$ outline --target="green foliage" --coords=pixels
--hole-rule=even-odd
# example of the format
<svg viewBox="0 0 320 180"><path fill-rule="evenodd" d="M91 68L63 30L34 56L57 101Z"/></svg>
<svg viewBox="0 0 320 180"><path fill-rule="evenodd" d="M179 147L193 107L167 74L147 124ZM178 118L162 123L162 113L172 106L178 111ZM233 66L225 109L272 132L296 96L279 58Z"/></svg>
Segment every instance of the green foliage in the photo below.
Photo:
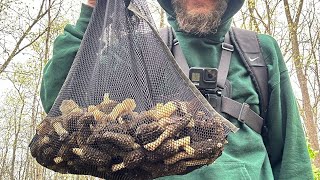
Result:
<svg viewBox="0 0 320 180"><path fill-rule="evenodd" d="M310 157L312 161L313 162L314 162L315 158L317 155L318 153L319 155L319 151L317 151L313 150L310 146L310 144L308 141L308 150ZM313 172L314 178L316 180L320 180L320 168L318 168L313 164L312 165Z"/></svg>
<svg viewBox="0 0 320 180"><path fill-rule="evenodd" d="M314 165L312 165L312 166L314 177L315 180L320 180L320 169L318 168Z"/></svg>

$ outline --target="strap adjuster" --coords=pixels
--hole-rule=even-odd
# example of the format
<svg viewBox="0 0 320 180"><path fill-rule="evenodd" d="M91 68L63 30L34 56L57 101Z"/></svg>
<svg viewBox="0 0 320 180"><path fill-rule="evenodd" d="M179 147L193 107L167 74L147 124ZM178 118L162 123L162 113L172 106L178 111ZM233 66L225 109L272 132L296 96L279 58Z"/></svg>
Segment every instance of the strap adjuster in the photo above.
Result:
<svg viewBox="0 0 320 180"><path fill-rule="evenodd" d="M222 45L222 49L226 50L227 51L233 52L234 50L234 46L230 44L223 42Z"/></svg>
<svg viewBox="0 0 320 180"><path fill-rule="evenodd" d="M245 120L242 119L243 112L248 108L250 108L250 106L246 103L242 103L238 118L237 119L241 122L245 124Z"/></svg>
<svg viewBox="0 0 320 180"><path fill-rule="evenodd" d="M173 43L172 41L173 45L174 46L175 46L179 44L179 41L177 39L173 39Z"/></svg>

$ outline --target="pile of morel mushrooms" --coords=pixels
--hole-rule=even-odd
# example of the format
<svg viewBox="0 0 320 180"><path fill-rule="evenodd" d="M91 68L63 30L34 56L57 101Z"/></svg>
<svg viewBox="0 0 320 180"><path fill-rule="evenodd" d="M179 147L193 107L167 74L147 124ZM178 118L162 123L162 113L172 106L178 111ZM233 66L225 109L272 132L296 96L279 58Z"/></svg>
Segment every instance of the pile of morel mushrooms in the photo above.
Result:
<svg viewBox="0 0 320 180"><path fill-rule="evenodd" d="M159 103L152 109L138 113L134 111L136 107L136 102L132 99L126 99L121 102L117 102L109 98L106 93L103 102L95 106L93 105L86 108L81 108L73 100L64 100L60 106L61 116L55 117L46 117L37 128L37 134L30 146L32 155L40 164L53 170L63 173L84 174L88 174L100 177L115 177L121 175L135 177L135 179L145 179L178 174L184 174L194 169L211 163L220 156L226 142L225 138L224 126L220 119L220 116L210 117L201 110L191 114L191 109L187 102L174 101L170 101L165 104Z"/></svg>

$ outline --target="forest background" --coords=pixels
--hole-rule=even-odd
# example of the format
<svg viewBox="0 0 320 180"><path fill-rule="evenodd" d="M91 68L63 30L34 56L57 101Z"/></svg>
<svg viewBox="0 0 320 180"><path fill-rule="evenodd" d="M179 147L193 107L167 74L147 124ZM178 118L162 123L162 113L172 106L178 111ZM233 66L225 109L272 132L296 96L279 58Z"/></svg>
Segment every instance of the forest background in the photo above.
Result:
<svg viewBox="0 0 320 180"><path fill-rule="evenodd" d="M52 46L55 38L62 33L66 23L75 24L80 12L81 1L77 2L70 0L0 0L0 138L0 180L14 180L35 179L40 180L57 179L80 180L99 179L89 176L63 175L42 167L31 157L28 145L35 132L35 127L45 116L39 97L39 92L43 68L52 55ZM233 26L244 28L273 36L279 43L290 73L292 85L297 98L302 119L310 155L312 159L315 178L320 180L320 156L319 152L320 132L320 75L320 0L247 0L243 8L234 18ZM165 12L161 9L155 0L147 0L149 6L158 28L167 26Z"/></svg>

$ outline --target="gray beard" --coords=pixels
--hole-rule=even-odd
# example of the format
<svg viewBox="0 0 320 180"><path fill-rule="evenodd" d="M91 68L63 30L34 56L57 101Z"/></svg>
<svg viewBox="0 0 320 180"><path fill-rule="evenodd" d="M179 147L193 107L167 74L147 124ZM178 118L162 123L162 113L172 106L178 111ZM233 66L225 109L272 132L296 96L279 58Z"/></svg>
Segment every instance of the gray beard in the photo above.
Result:
<svg viewBox="0 0 320 180"><path fill-rule="evenodd" d="M180 29L187 33L189 33L199 35L213 34L216 33L221 21L221 19L227 8L228 2L228 0L214 0L217 1L217 8L210 13L206 14L201 13L195 14L189 14L187 11L185 4L186 4L186 0L172 0L172 5L176 14L176 19L178 23Z"/></svg>

